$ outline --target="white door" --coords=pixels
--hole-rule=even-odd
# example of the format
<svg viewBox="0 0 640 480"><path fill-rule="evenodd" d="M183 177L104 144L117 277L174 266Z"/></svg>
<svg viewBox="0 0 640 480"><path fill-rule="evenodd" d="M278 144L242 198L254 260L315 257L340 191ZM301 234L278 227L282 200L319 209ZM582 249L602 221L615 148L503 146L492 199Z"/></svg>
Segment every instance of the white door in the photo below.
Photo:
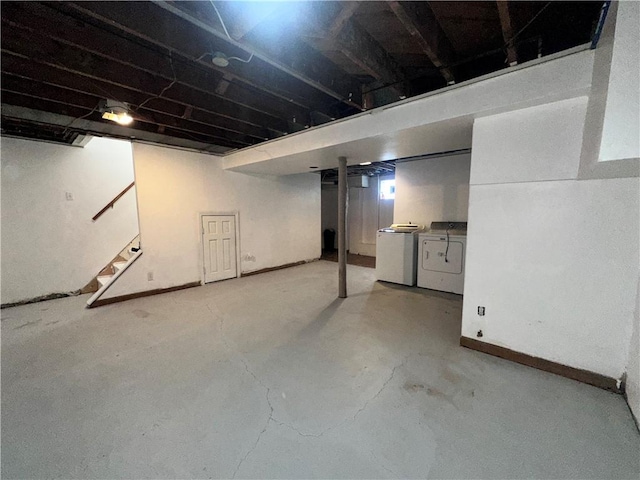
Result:
<svg viewBox="0 0 640 480"><path fill-rule="evenodd" d="M206 283L237 277L236 252L236 239L235 216L204 215L202 218L202 229L204 252L204 278Z"/></svg>

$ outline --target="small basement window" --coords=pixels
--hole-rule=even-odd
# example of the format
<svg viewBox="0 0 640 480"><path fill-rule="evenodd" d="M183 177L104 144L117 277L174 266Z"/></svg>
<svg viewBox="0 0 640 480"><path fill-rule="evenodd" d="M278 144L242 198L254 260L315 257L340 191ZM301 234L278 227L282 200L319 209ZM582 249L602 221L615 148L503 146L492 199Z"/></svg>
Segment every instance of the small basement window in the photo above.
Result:
<svg viewBox="0 0 640 480"><path fill-rule="evenodd" d="M391 200L395 199L395 179L390 179L386 180L382 180L380 183L380 200Z"/></svg>

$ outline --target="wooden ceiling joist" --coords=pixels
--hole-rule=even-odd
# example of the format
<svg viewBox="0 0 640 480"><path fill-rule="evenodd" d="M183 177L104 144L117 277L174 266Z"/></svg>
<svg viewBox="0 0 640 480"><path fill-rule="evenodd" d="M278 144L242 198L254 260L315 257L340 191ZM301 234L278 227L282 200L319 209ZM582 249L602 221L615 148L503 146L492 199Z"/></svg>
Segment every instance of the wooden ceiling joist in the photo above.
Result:
<svg viewBox="0 0 640 480"><path fill-rule="evenodd" d="M435 16L426 2L408 2L388 1L390 7L404 27L419 44L422 49L436 67L439 68L442 75L448 84L455 83L455 78L451 69L447 65L453 60L453 49L447 39Z"/></svg>
<svg viewBox="0 0 640 480"><path fill-rule="evenodd" d="M517 50L513 40L514 33L512 17L510 11L510 7L507 0L496 0L502 31L504 40L507 45L507 60L510 66L516 65L518 62Z"/></svg>
<svg viewBox="0 0 640 480"><path fill-rule="evenodd" d="M2 102L11 105L35 110L39 110L53 114L63 115L79 119L91 112L85 108L61 103L32 96L28 96L2 90ZM246 145L242 144L211 134L204 134L167 126L164 133L173 135L180 138L191 139L196 141L225 146L229 148L241 148ZM136 122L135 129L141 131L157 133L157 124L144 122ZM93 113L85 119L96 121L100 119L100 114L96 112ZM68 128L72 129L75 123ZM131 136L137 138L132 132Z"/></svg>
<svg viewBox="0 0 640 480"><path fill-rule="evenodd" d="M258 59L279 73L284 73L289 82L293 79L295 84L290 83L287 87L283 86L287 92L299 91L302 97L309 99L319 99L310 107L314 110L327 114L332 114L326 108L323 96L328 96L352 108L360 110L362 105L353 100L359 97L361 86L355 79L329 65L324 69L316 69L307 52L295 49L295 44L283 44L275 46L246 38L248 31L240 41L228 38L221 28L219 20L208 2L169 2L161 0L152 0L156 5L203 30L210 33L229 45L231 48L236 47L246 58L250 51ZM238 65L239 68L247 68L250 64ZM280 78L280 75L274 75L273 82ZM290 8L286 6L278 8Z"/></svg>
<svg viewBox="0 0 640 480"><path fill-rule="evenodd" d="M240 41L255 28L272 14L280 9L281 5L277 3L265 2L260 2L251 8L251 15L237 16L231 24L229 28L230 34L236 41Z"/></svg>
<svg viewBox="0 0 640 480"><path fill-rule="evenodd" d="M127 66L128 70L135 69L165 80L164 86L159 86L158 93L175 79L178 83L172 90L181 85L204 92L215 94L215 87L223 76L219 72L191 65L179 56L171 57L164 53L153 50L114 34L102 30L86 23L79 27L77 21L59 12L35 3L25 3L2 8L3 24L29 30L29 35L33 37L31 43L42 43L44 47L48 48L51 55L56 54L50 40L55 40L61 44L68 45L70 50L81 50ZM249 107L276 117L284 118L295 117L303 119L308 116L308 109L265 94L254 98ZM218 95L225 99L242 105L247 103L247 92L236 85L230 85L223 95ZM49 28L52 32L44 38L40 33L47 20L56 24ZM26 14L18 15L21 11Z"/></svg>
<svg viewBox="0 0 640 480"><path fill-rule="evenodd" d="M313 110L324 111L328 114L332 113L331 105L335 102L324 93L275 68L269 63L260 59L257 54L249 63L232 60L227 67L216 66L211 61L211 55L214 50L222 51L230 57L248 58L249 54L243 49L236 46L228 39L224 40L211 34L215 30L198 19L190 17L180 10L182 16L174 15L177 7L160 2L158 5L150 2L71 2L60 5L56 3L56 8L78 13L85 17L97 20L103 24L154 45L192 62L196 62L206 69L228 75L234 81L224 96L229 96L233 88L240 87L240 95L247 97L248 89L254 99L261 95L265 97L273 97L291 108L299 107L306 111L304 115L300 112L289 115L289 119L295 118L302 125L308 125L309 112ZM194 29L194 22L200 27Z"/></svg>
<svg viewBox="0 0 640 480"><path fill-rule="evenodd" d="M360 3L356 1L349 1L344 4L338 14L333 20L331 25L329 28L325 38L329 40L335 39L358 8Z"/></svg>
<svg viewBox="0 0 640 480"><path fill-rule="evenodd" d="M356 1L354 6L349 2L345 2L339 12L331 18L326 17L327 12L320 10L320 15L305 15L305 25L310 31L306 36L306 40L322 51L331 50L337 50L367 74L385 84L390 84L400 97L406 94L403 83L405 76L401 67L375 39L364 29L350 19L358 5Z"/></svg>
<svg viewBox="0 0 640 480"><path fill-rule="evenodd" d="M303 125L308 124L308 116L311 109L324 108L319 104L310 104L316 99L311 95L307 97L293 94L292 80L257 61L246 63L234 61L227 67L218 67L211 62L212 47L223 50L230 56L248 57L244 52L236 48L230 49L215 46L206 32L196 29L186 21L174 18L171 14L149 2L92 2L74 3L70 2L55 6L100 22L112 28L158 47L163 51L170 52L176 57L196 64L206 71L215 72L216 77L225 74L233 81L225 93L225 98L239 100L252 96L252 107L261 104L270 104L272 113L278 111L279 116L290 119L294 117ZM215 90L215 85L208 84L207 91Z"/></svg>
<svg viewBox="0 0 640 480"><path fill-rule="evenodd" d="M7 93L29 97L49 102L54 102L63 106L85 109L85 114L96 110L101 98L92 95L80 93L45 84L37 81L14 77L2 74L2 89L3 95ZM239 133L204 124L143 108L132 114L137 122L162 125L186 132L225 140L228 145L240 147L254 144L262 140Z"/></svg>
<svg viewBox="0 0 640 480"><path fill-rule="evenodd" d="M151 99L149 94L139 90L118 86L100 79L81 76L54 66L34 62L4 51L2 58L2 72L28 80L32 79L80 93L85 93L104 98L113 98L134 106L144 103L146 109L178 117L183 115L186 107L193 106L189 103L179 102L164 97ZM207 125L213 125L234 132L250 135L256 138L274 138L282 135L287 128L279 119L256 112L244 107L237 106L214 97L206 98L209 110L195 107L191 114L191 119ZM203 95L193 91L194 98L188 98L183 93L182 98L190 101L202 100ZM271 128L266 128L258 125L271 122Z"/></svg>

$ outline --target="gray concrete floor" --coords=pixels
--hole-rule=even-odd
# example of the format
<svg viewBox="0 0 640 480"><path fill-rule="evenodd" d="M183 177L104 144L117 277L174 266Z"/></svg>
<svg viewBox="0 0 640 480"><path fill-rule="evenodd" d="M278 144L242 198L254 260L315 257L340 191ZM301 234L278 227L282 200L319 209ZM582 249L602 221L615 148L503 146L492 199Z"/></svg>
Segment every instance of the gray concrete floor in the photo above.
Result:
<svg viewBox="0 0 640 480"><path fill-rule="evenodd" d="M374 270L349 266L349 299L336 300L337 264L321 261L294 268L88 310L83 309L85 295L2 310L2 478L616 478L638 478L640 438L622 396L459 347L461 300L458 296L374 282Z"/></svg>

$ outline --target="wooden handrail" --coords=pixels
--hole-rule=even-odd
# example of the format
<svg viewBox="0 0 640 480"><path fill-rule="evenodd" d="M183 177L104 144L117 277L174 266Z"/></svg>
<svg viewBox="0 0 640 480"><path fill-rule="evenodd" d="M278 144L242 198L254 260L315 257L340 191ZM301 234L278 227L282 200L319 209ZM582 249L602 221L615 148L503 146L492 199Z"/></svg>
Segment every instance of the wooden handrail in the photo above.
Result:
<svg viewBox="0 0 640 480"><path fill-rule="evenodd" d="M113 208L114 204L123 196L135 185L135 181L134 181L124 189L117 195L102 209L91 219L95 222L100 216L102 216L109 208Z"/></svg>

